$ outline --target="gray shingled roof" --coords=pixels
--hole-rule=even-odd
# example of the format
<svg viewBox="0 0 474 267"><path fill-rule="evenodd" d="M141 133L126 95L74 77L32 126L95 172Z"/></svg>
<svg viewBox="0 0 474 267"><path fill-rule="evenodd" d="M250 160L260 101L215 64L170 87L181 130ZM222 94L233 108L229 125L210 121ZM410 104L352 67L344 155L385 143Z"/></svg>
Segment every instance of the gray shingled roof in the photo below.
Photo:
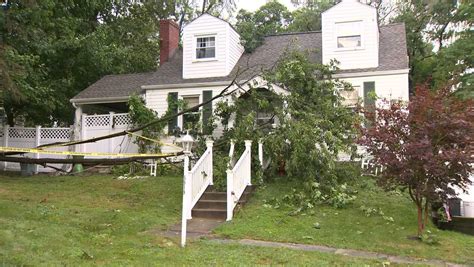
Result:
<svg viewBox="0 0 474 267"><path fill-rule="evenodd" d="M266 70L273 67L288 47L298 47L298 49L310 51L311 61L322 63L321 46L322 48L321 32L307 32L303 33L291 33L269 36L265 37L263 44L256 49L253 53L244 53L241 57L236 65L229 75L225 77L217 77L193 79L182 79L182 50L178 51L169 61L158 68L155 72L138 74L114 75L109 75L104 77L74 97L72 100L94 98L102 98L123 96L127 96L134 92L138 92L141 85L163 85L210 82L230 81L239 73L239 79L246 79L259 74L262 70ZM408 59L407 55L405 27L401 22L380 27L379 60L379 66L376 68L364 69L356 69L340 71L340 73L349 73L373 71L399 70L408 68Z"/></svg>
<svg viewBox="0 0 474 267"><path fill-rule="evenodd" d="M141 91L141 86L149 79L153 72L147 73L126 74L112 75L107 75L103 77L99 80L88 87L72 98L72 100L85 99L108 98L125 98L129 96L134 93L137 93Z"/></svg>

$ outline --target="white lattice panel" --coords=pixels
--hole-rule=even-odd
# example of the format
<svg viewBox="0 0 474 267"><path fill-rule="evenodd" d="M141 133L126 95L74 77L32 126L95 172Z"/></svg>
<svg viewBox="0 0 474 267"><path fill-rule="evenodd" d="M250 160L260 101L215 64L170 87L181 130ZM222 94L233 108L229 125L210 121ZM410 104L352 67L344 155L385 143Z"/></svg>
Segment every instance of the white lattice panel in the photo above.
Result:
<svg viewBox="0 0 474 267"><path fill-rule="evenodd" d="M131 120L129 115L125 113L126 114L114 114L113 117L113 122L115 126L120 126L127 125L131 124Z"/></svg>
<svg viewBox="0 0 474 267"><path fill-rule="evenodd" d="M16 139L35 139L36 137L36 129L34 128L26 128L17 127L13 128L9 128L9 134L8 132L9 138Z"/></svg>
<svg viewBox="0 0 474 267"><path fill-rule="evenodd" d="M40 131L40 133L41 139L45 139L62 140L70 140L71 136L71 132L72 133L70 128L42 128Z"/></svg>
<svg viewBox="0 0 474 267"><path fill-rule="evenodd" d="M101 127L108 127L110 124L110 115L88 115L86 116L85 117L85 124L84 126L88 128Z"/></svg>

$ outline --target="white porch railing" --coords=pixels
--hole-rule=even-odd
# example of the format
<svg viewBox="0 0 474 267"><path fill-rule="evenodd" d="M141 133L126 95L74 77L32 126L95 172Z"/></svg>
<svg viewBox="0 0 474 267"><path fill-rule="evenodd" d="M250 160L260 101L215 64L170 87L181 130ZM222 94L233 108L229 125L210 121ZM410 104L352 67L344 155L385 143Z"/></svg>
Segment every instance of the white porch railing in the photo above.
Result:
<svg viewBox="0 0 474 267"><path fill-rule="evenodd" d="M194 206L207 188L208 186L213 184L213 141L207 141L206 143L207 149L193 167L190 171L185 172L185 190L186 200L183 204L187 207L186 208L187 219L191 219L191 211Z"/></svg>
<svg viewBox="0 0 474 267"><path fill-rule="evenodd" d="M245 150L242 154L240 158L237 162L232 169L227 169L227 221L232 220L233 215L233 211L244 191L247 186L251 185L251 145L252 141L246 139L245 144Z"/></svg>
<svg viewBox="0 0 474 267"><path fill-rule="evenodd" d="M230 146L229 153L228 158L229 156L228 169L233 168L235 162L234 159L234 154L235 142L232 138L230 141Z"/></svg>
<svg viewBox="0 0 474 267"><path fill-rule="evenodd" d="M191 213L192 209L198 201L209 185L213 185L213 141L207 141L206 143L207 149L196 163L190 171L189 169L189 157L185 156L184 168L183 195L182 219L181 232L181 244L184 248L186 242L187 220L192 218Z"/></svg>

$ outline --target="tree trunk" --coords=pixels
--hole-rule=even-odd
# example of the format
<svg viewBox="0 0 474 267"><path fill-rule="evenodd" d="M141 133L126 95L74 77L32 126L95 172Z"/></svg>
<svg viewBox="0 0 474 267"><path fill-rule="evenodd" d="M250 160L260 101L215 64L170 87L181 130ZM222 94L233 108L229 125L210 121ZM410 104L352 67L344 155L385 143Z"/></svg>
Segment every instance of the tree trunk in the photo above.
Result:
<svg viewBox="0 0 474 267"><path fill-rule="evenodd" d="M427 225L428 224L429 210L429 205L430 207L428 199L425 200L424 215L424 219L423 224L425 229Z"/></svg>
<svg viewBox="0 0 474 267"><path fill-rule="evenodd" d="M424 229L423 218L423 208L422 203L416 203L418 212L418 237L421 237L423 233Z"/></svg>

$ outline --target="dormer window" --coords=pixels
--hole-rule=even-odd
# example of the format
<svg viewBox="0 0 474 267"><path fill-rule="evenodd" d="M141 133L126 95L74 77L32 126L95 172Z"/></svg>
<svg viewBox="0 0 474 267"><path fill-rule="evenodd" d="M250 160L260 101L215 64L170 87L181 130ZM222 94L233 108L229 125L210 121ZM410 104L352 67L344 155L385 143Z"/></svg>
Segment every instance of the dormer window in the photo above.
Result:
<svg viewBox="0 0 474 267"><path fill-rule="evenodd" d="M199 37L195 40L197 40L196 47L196 59L210 59L215 58L215 36L208 36L206 37Z"/></svg>
<svg viewBox="0 0 474 267"><path fill-rule="evenodd" d="M338 37L337 42L337 47L340 48L354 48L361 47L361 36L359 35L355 35L351 36L342 36Z"/></svg>
<svg viewBox="0 0 474 267"><path fill-rule="evenodd" d="M349 49L353 49L362 48L362 21L349 21L345 22L336 22L337 42L337 48L342 50Z"/></svg>

